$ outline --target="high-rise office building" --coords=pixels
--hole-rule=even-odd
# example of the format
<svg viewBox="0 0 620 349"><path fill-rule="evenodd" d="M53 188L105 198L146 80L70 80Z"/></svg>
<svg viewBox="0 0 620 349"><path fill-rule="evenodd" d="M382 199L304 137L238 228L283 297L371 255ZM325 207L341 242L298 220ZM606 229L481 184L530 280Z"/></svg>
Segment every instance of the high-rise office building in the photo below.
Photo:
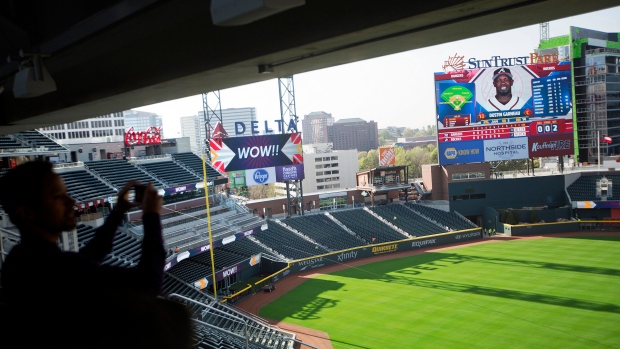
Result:
<svg viewBox="0 0 620 349"><path fill-rule="evenodd" d="M304 116L302 120L302 136L304 144L310 144L327 143L328 141L327 127L332 125L334 123L334 119L331 114L321 111L313 112Z"/></svg>
<svg viewBox="0 0 620 349"><path fill-rule="evenodd" d="M356 174L359 169L357 150L353 149L349 150L335 151L331 143L323 143L319 144L315 143L310 145L303 145L304 159L304 173L305 177L302 181L302 185L304 193L310 193L326 191L331 191L356 187ZM276 184L276 193L280 195L286 195L285 184L280 182Z"/></svg>
<svg viewBox="0 0 620 349"><path fill-rule="evenodd" d="M71 151L71 159L60 159L67 161L88 161L125 156L134 156L155 155L161 152L160 148L140 146L134 150L134 146L130 148L124 145L125 133L133 127L133 132L140 132L145 131L150 127L162 127L163 123L161 116L153 113L130 110L95 117L78 121L42 128L38 130L61 144L68 146ZM160 132L163 139L163 127Z"/></svg>
<svg viewBox="0 0 620 349"><path fill-rule="evenodd" d="M378 140L378 126L376 122L372 121L367 122L359 118L349 118L345 119L340 119L332 125L327 127L329 142L333 143L334 150L342 150L357 149L357 151L368 151L373 149L377 149L379 145Z"/></svg>
<svg viewBox="0 0 620 349"><path fill-rule="evenodd" d="M576 122L575 151L579 162L598 163L599 151L601 156L617 156L620 152L620 33L608 33L576 27L570 27L570 35L555 37L540 41L537 53L541 55L557 55L559 61L572 61L573 92L573 115ZM611 143L600 141L605 137L611 137Z"/></svg>
<svg viewBox="0 0 620 349"><path fill-rule="evenodd" d="M39 131L61 144L101 143L104 142L119 142L123 141L126 128L126 121L123 113L119 112L68 123L41 128Z"/></svg>
<svg viewBox="0 0 620 349"><path fill-rule="evenodd" d="M200 155L203 153L205 144L205 133L204 124L197 115L192 116L185 116L180 118L181 130L181 137L189 137L191 151L196 155Z"/></svg>
<svg viewBox="0 0 620 349"><path fill-rule="evenodd" d="M125 129L129 129L133 127L135 131L144 131L151 127L162 127L161 134L162 138L164 138L163 120L162 117L154 113L134 110L130 110L128 111L124 111L123 114L125 121Z"/></svg>

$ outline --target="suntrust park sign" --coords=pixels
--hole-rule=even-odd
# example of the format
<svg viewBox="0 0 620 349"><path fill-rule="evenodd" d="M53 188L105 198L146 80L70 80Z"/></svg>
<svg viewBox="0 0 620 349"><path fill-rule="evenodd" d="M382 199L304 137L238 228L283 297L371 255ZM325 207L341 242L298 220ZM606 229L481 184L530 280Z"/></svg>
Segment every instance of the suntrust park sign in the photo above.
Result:
<svg viewBox="0 0 620 349"><path fill-rule="evenodd" d="M531 53L526 56L510 57L494 56L484 59L470 58L465 61L464 56L458 56L458 54L450 57L443 63L442 67L445 72L452 71L460 71L466 69L471 69L490 68L521 65L534 64L542 64L559 63L559 54L540 55L536 53Z"/></svg>

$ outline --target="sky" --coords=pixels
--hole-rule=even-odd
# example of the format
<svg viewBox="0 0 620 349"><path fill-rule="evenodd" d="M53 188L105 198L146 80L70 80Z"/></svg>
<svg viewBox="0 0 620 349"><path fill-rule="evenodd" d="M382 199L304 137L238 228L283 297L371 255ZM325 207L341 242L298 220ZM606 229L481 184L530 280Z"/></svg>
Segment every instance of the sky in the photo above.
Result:
<svg viewBox="0 0 620 349"><path fill-rule="evenodd" d="M303 116L315 111L330 113L337 120L348 118L358 118L377 121L379 129L391 126L421 128L435 123L435 109L434 72L442 71L442 62L456 54L469 58L487 59L492 56L513 57L528 55L539 45L540 30L539 24L381 57L295 75L294 84L296 112L301 122ZM280 119L278 80L274 79L228 89L220 90L221 109L255 107L259 125L265 119L273 126L276 119ZM573 26L606 32L620 32L620 6L549 22L549 37L555 37L569 34L569 27ZM151 112L162 116L164 132L167 138L181 136L180 117L195 115L202 110L202 95L197 95L133 109Z"/></svg>

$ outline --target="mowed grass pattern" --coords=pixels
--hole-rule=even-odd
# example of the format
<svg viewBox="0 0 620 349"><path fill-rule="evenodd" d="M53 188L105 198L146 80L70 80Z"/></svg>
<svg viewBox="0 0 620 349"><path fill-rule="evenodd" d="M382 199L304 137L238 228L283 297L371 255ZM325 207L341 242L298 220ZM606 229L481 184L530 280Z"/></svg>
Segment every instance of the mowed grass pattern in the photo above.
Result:
<svg viewBox="0 0 620 349"><path fill-rule="evenodd" d="M379 262L313 278L261 309L261 316L328 332L335 348L387 349L392 348L563 348L620 348L620 237L584 237L517 240L483 244Z"/></svg>

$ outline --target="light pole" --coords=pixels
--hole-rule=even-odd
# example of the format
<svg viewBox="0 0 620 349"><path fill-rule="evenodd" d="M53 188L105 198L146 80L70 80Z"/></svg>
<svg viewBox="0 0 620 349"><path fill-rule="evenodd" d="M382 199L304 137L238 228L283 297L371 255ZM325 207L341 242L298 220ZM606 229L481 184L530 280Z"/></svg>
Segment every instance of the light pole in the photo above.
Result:
<svg viewBox="0 0 620 349"><path fill-rule="evenodd" d="M352 194L352 199L353 207L355 207L355 198Z"/></svg>

